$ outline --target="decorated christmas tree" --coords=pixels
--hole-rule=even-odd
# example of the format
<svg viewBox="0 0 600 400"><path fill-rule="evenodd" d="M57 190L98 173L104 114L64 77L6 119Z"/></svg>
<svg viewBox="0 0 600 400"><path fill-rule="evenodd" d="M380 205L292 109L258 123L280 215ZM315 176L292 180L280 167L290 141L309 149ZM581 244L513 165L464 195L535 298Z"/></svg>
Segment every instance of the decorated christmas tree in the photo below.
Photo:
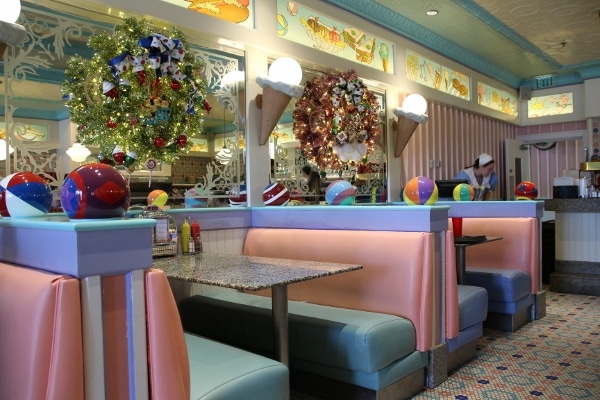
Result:
<svg viewBox="0 0 600 400"><path fill-rule="evenodd" d="M70 59L66 73L67 77L61 88L67 100L71 119L77 126L77 141L100 149L99 161L111 164L124 165L131 170L141 167L139 161L152 165L156 162L171 163L177 159L178 154L187 152L191 146L189 139L202 131L203 113L211 110L206 100L206 83L202 76L203 64L197 60L187 45L183 33L176 28L165 30L157 29L143 19L127 18L122 25L115 26L114 34L102 33L93 35L87 45L95 51L91 59L76 56Z"/></svg>

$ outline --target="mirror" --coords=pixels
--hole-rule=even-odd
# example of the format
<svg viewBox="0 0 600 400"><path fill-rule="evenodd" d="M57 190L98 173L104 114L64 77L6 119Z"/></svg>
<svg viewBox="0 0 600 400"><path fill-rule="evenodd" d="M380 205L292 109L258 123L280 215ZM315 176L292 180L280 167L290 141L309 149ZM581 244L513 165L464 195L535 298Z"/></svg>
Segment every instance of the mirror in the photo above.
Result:
<svg viewBox="0 0 600 400"><path fill-rule="evenodd" d="M6 49L5 61L0 67L4 77L0 85L8 106L3 109L4 118L0 136L7 139L5 150L14 149L6 161L0 161L1 176L18 171L30 171L45 177L53 189L59 189L65 175L77 166L65 154L65 150L74 142L75 130L69 120L69 112L61 92L61 86L65 79L64 71L71 56L78 55L91 58L92 52L86 43L93 34L112 31L114 26L123 22L119 19L72 6L57 11L24 2L19 24L26 27L28 37L23 46ZM244 128L244 53L239 50L206 42L198 43L188 38L191 50L206 65L203 74L207 83L208 101L213 109L204 115L203 132L196 132L191 153L181 155L177 162L158 171L156 178L162 173L172 188L173 206L183 206L185 191L193 187L200 195L210 197L214 192L226 193L240 184L245 169L244 154L245 145ZM145 196L152 188L148 187L148 174L142 170L129 174L125 168L119 168L132 185L132 203L145 200ZM225 143L231 155L231 161L227 163L214 159ZM98 162L97 155L91 155L85 162ZM134 188L138 182L143 182L142 189Z"/></svg>

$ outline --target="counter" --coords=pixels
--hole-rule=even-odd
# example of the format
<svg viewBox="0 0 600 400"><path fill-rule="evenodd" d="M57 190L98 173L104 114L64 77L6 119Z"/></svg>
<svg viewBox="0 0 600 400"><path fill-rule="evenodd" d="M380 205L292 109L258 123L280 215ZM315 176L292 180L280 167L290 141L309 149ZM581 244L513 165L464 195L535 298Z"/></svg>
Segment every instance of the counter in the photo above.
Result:
<svg viewBox="0 0 600 400"><path fill-rule="evenodd" d="M555 211L555 272L550 275L550 290L558 292L600 296L600 248L597 241L600 236L600 198L581 198L579 199L554 199L545 201L545 210Z"/></svg>

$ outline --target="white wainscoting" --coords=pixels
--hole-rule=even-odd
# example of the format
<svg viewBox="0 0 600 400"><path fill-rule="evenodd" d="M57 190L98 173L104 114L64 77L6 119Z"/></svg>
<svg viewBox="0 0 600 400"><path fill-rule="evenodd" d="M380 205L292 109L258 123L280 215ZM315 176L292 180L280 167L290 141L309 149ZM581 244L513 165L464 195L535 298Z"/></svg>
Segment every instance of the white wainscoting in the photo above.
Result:
<svg viewBox="0 0 600 400"><path fill-rule="evenodd" d="M556 230L555 256L559 260L585 261L596 262L600 262L600 247L597 242L600 237L600 214L596 213L557 213L555 218Z"/></svg>

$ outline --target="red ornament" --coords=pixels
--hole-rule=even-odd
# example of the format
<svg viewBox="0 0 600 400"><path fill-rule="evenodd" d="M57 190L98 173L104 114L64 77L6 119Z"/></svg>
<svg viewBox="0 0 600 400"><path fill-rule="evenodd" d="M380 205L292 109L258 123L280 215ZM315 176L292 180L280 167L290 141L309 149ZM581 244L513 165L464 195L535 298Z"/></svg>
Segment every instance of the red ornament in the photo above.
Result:
<svg viewBox="0 0 600 400"><path fill-rule="evenodd" d="M172 90L177 91L181 89L181 84L180 82L176 80L172 80L170 85Z"/></svg>
<svg viewBox="0 0 600 400"><path fill-rule="evenodd" d="M177 142L180 148L182 148L186 146L188 139L188 138L186 135L182 134L177 138Z"/></svg>
<svg viewBox="0 0 600 400"><path fill-rule="evenodd" d="M165 143L165 139L159 136L160 137L158 137L154 139L154 143L156 147L160 148L164 147Z"/></svg>
<svg viewBox="0 0 600 400"><path fill-rule="evenodd" d="M148 85L149 83L147 78L146 71L142 70L142 71L137 72L138 80L139 84L142 86Z"/></svg>
<svg viewBox="0 0 600 400"><path fill-rule="evenodd" d="M110 119L105 122L107 128L113 129L117 127L117 122L111 119Z"/></svg>
<svg viewBox="0 0 600 400"><path fill-rule="evenodd" d="M208 102L208 101L205 100L202 106L202 109L206 111L208 112L206 113L210 113L210 112L212 108Z"/></svg>

